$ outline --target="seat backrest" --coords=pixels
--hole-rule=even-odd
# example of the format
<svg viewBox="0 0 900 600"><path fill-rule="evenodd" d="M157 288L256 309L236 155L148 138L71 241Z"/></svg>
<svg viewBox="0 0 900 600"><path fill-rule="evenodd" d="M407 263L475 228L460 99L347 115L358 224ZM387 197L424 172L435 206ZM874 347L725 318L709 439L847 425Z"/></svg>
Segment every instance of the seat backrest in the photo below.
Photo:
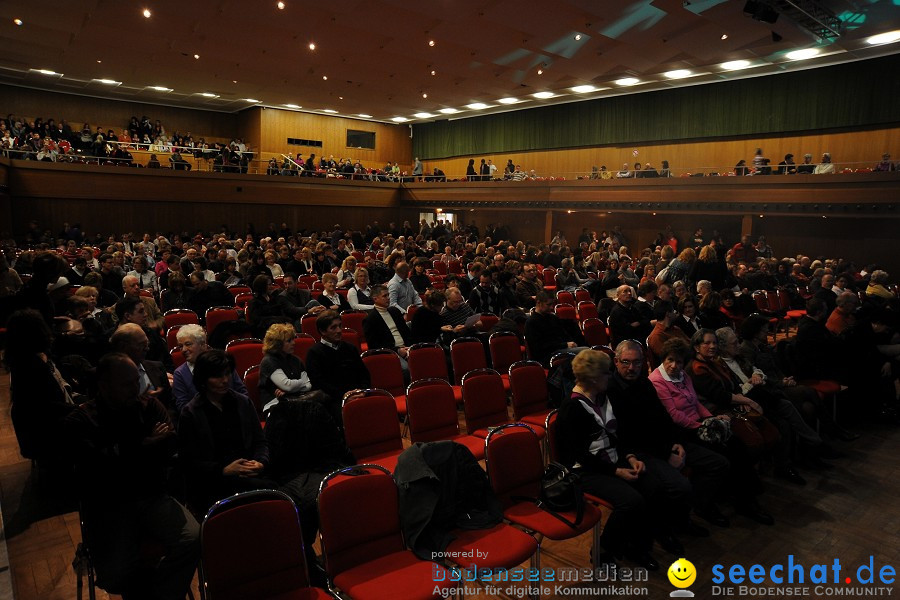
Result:
<svg viewBox="0 0 900 600"><path fill-rule="evenodd" d="M575 301L574 293L568 291L562 290L558 290L556 296L557 303L562 304L567 304L574 305Z"/></svg>
<svg viewBox="0 0 900 600"><path fill-rule="evenodd" d="M597 318L587 318L582 323L582 330L587 344L591 346L598 345L605 345L609 343L609 338L606 325Z"/></svg>
<svg viewBox="0 0 900 600"><path fill-rule="evenodd" d="M480 329L484 332L488 332L499 322L500 318L496 315L492 313L486 312L482 313L479 319L481 323Z"/></svg>
<svg viewBox="0 0 900 600"><path fill-rule="evenodd" d="M471 337L463 337L455 339L451 343L451 359L455 381L459 384L466 373L476 369L483 369L487 367L486 358L482 342L475 338Z"/></svg>
<svg viewBox="0 0 900 600"><path fill-rule="evenodd" d="M780 309L786 311L791 310L791 300L790 296L787 291L783 289L779 289L777 292L777 296L779 301L779 305Z"/></svg>
<svg viewBox="0 0 900 600"><path fill-rule="evenodd" d="M513 496L536 498L540 495L541 479L544 471L543 458L539 438L529 426L517 423L506 425L494 430L486 438L486 460L488 476L492 487L499 500L506 505L515 503Z"/></svg>
<svg viewBox="0 0 900 600"><path fill-rule="evenodd" d="M598 311L596 306L597 305L590 301L579 301L577 305L578 316L581 321L583 321L589 318L598 318Z"/></svg>
<svg viewBox="0 0 900 600"><path fill-rule="evenodd" d="M462 392L467 429L470 434L477 430L501 424L508 421L506 395L500 375L494 369L477 369L465 375L462 380Z"/></svg>
<svg viewBox="0 0 900 600"><path fill-rule="evenodd" d="M166 340L167 346L170 351L175 348L181 346L177 341L177 334L178 330L183 326L181 325L175 325L168 328L166 332Z"/></svg>
<svg viewBox="0 0 900 600"><path fill-rule="evenodd" d="M577 316L575 307L570 304L557 304L554 308L554 312L557 317L561 319L565 319L576 320Z"/></svg>
<svg viewBox="0 0 900 600"><path fill-rule="evenodd" d="M578 288L575 292L575 298L576 302L591 301L591 296L590 292L586 289L582 288Z"/></svg>
<svg viewBox="0 0 900 600"><path fill-rule="evenodd" d="M305 333L301 333L296 336L294 342L294 355L301 359L301 360L305 365L307 352L317 341L314 337Z"/></svg>
<svg viewBox="0 0 900 600"><path fill-rule="evenodd" d="M167 330L176 325L195 324L199 324L199 320L198 316L194 311L187 309L171 309L164 314L164 326Z"/></svg>
<svg viewBox="0 0 900 600"><path fill-rule="evenodd" d="M556 273L556 269L552 267L545 267L542 271L543 282L545 286L555 287L556 284L555 279Z"/></svg>
<svg viewBox="0 0 900 600"><path fill-rule="evenodd" d="M229 321L238 321L240 316L237 308L218 307L214 307L207 310L205 318L208 337L211 337L218 326L222 323Z"/></svg>
<svg viewBox="0 0 900 600"><path fill-rule="evenodd" d="M365 342L363 326L363 322L367 315L364 311L343 311L341 314L342 324L344 328L349 328L355 330L359 336L360 343Z"/></svg>
<svg viewBox="0 0 900 600"><path fill-rule="evenodd" d="M236 285L227 288L230 293L236 297L243 294L252 294L252 289L247 286Z"/></svg>
<svg viewBox="0 0 900 600"><path fill-rule="evenodd" d="M413 382L424 379L436 378L449 381L446 358L443 348L435 343L419 343L410 347L407 359L409 367L410 379Z"/></svg>
<svg viewBox="0 0 900 600"><path fill-rule="evenodd" d="M779 312L781 309L780 302L775 291L767 291L766 294L768 309L773 312Z"/></svg>
<svg viewBox="0 0 900 600"><path fill-rule="evenodd" d="M462 275L463 271L460 261L454 259L449 262L448 269L448 274L455 274Z"/></svg>
<svg viewBox="0 0 900 600"><path fill-rule="evenodd" d="M305 334L313 337L316 341L320 341L320 334L316 326L317 316L315 315L307 314L302 317L301 322L301 331Z"/></svg>
<svg viewBox="0 0 900 600"><path fill-rule="evenodd" d="M755 302L758 309L764 311L768 311L768 301L766 297L766 293L760 290L753 293L752 296Z"/></svg>
<svg viewBox="0 0 900 600"><path fill-rule="evenodd" d="M514 363L522 360L521 342L519 338L515 333L506 331L498 331L491 335L489 339L489 347L493 368L499 372L504 373L508 371L510 366Z"/></svg>
<svg viewBox="0 0 900 600"><path fill-rule="evenodd" d="M352 345L356 348L358 352L361 351L361 347L359 339L359 334L353 329L348 328L344 327L342 331L342 340Z"/></svg>
<svg viewBox="0 0 900 600"><path fill-rule="evenodd" d="M258 340L253 341L241 340L235 340L227 344L225 352L234 358L235 362L235 368L238 373L242 373L251 367L259 365L263 357L263 344Z"/></svg>
<svg viewBox="0 0 900 600"><path fill-rule="evenodd" d="M342 408L345 437L347 444L357 461L363 461L369 457L397 450L403 450L402 441L396 406L393 396L385 390L379 389L363 390L362 395L348 398Z"/></svg>
<svg viewBox="0 0 900 600"><path fill-rule="evenodd" d="M331 481L327 477L321 485L318 500L320 531L326 573L330 580L350 569L380 557L404 550L404 543L400 526L398 492L393 479L386 470L370 466L365 467L368 473Z"/></svg>
<svg viewBox="0 0 900 600"><path fill-rule="evenodd" d="M260 376L258 364L249 368L244 372L243 381L248 392L248 396L257 412L259 419L263 419L263 406L260 395L259 384Z"/></svg>
<svg viewBox="0 0 900 600"><path fill-rule="evenodd" d="M177 368L186 362L185 356L184 355L180 348L174 348L170 350L170 355L172 359L174 368Z"/></svg>
<svg viewBox="0 0 900 600"><path fill-rule="evenodd" d="M236 306L245 310L254 297L252 293L250 294L240 294L235 297L235 306Z"/></svg>
<svg viewBox="0 0 900 600"><path fill-rule="evenodd" d="M432 263L435 271L442 275L448 275L448 265L442 261L438 260L434 260Z"/></svg>
<svg viewBox="0 0 900 600"><path fill-rule="evenodd" d="M361 355L363 362L370 374L370 380L373 387L384 389L396 396L405 394L405 383L401 364L399 358L393 351L386 349L373 349L365 352Z"/></svg>
<svg viewBox="0 0 900 600"><path fill-rule="evenodd" d="M431 378L415 381L407 388L407 407L409 422L409 434L411 443L428 442L449 438L458 434L459 430L457 408L453 390L449 383L442 379Z"/></svg>
<svg viewBox="0 0 900 600"><path fill-rule="evenodd" d="M547 377L542 365L535 361L521 361L509 366L509 372L510 386L512 394L512 405L514 418L519 419L527 415L544 412L548 408L549 394L547 386Z"/></svg>
<svg viewBox="0 0 900 600"><path fill-rule="evenodd" d="M548 448L549 460L555 462L559 462L559 447L557 429L557 425L558 409L553 409L547 416L544 423L546 432L546 436Z"/></svg>
<svg viewBox="0 0 900 600"><path fill-rule="evenodd" d="M260 490L237 494L215 504L206 515L201 528L201 553L200 584L207 597L216 600L239 600L286 595L310 586L298 512L294 503L285 493L269 490ZM253 552L246 552L246 548L253 548Z"/></svg>

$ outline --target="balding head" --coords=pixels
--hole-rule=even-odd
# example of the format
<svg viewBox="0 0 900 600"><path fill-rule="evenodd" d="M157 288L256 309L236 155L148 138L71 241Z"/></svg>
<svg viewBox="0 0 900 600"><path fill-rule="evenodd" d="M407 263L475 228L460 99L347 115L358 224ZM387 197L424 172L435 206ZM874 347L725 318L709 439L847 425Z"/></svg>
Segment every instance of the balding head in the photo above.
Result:
<svg viewBox="0 0 900 600"><path fill-rule="evenodd" d="M125 296L139 297L140 293L140 287L138 278L131 276L125 276L122 281L122 285Z"/></svg>
<svg viewBox="0 0 900 600"><path fill-rule="evenodd" d="M149 348L149 341L147 336L141 327L134 323L127 323L118 327L116 331L111 335L110 341L114 351L122 353L128 356L134 363L139 363L144 359Z"/></svg>

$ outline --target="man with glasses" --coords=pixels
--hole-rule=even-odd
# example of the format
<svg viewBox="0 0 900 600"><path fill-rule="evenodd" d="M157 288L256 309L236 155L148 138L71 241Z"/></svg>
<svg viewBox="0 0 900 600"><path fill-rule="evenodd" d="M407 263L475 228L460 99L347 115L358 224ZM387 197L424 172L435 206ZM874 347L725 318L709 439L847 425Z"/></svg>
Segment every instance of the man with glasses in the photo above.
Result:
<svg viewBox="0 0 900 600"><path fill-rule="evenodd" d="M618 435L622 445L631 448L642 462L654 468L648 469L667 499L664 510L655 512L655 518L651 526L656 537L663 549L681 557L685 550L675 534L680 533L704 538L710 534L706 529L691 522L689 518L691 502L699 512L711 504L715 492L722 487L724 478L729 470L729 461L722 455L687 441L680 443L677 429L646 375L644 351L641 344L633 340L624 340L617 345L615 353L615 368L607 393L618 421ZM685 466L690 467L691 477L690 482L680 471Z"/></svg>

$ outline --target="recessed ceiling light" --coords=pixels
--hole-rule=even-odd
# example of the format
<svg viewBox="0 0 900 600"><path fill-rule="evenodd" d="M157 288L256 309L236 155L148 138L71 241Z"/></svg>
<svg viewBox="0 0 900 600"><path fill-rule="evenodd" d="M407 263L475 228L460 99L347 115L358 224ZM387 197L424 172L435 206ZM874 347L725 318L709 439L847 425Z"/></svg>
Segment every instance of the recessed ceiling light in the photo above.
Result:
<svg viewBox="0 0 900 600"><path fill-rule="evenodd" d="M443 109L439 109L439 112L443 114L454 114L459 112L459 110L454 108L441 108Z"/></svg>
<svg viewBox="0 0 900 600"><path fill-rule="evenodd" d="M724 40L728 39L728 34L722 34L721 38L719 39Z"/></svg>
<svg viewBox="0 0 900 600"><path fill-rule="evenodd" d="M173 89L162 86L150 86L150 89L161 92L169 92L173 91Z"/></svg>
<svg viewBox="0 0 900 600"><path fill-rule="evenodd" d="M428 44L430 47L434 47L435 46L435 42L434 40L430 40L429 39Z"/></svg>
<svg viewBox="0 0 900 600"><path fill-rule="evenodd" d="M284 104L285 107L293 109L298 109L302 108L301 106L294 104Z"/></svg>
<svg viewBox="0 0 900 600"><path fill-rule="evenodd" d="M343 100L344 98L343 96L339 96L339 100Z"/></svg>
<svg viewBox="0 0 900 600"><path fill-rule="evenodd" d="M422 96L423 99L427 99L428 95L427 93L423 93Z"/></svg>
<svg viewBox="0 0 900 600"><path fill-rule="evenodd" d="M237 84L238 83L237 80L233 80L233 82L232 80L233 84Z"/></svg>
<svg viewBox="0 0 900 600"><path fill-rule="evenodd" d="M245 98L241 100L251 103L259 103L260 101L260 100L249 98Z"/></svg>
<svg viewBox="0 0 900 600"><path fill-rule="evenodd" d="M554 97L555 94L553 92L545 91L543 92L539 92L532 94L534 98L542 99L546 99Z"/></svg>
<svg viewBox="0 0 900 600"><path fill-rule="evenodd" d="M193 55L196 60L199 60L200 56L199 54L195 54Z"/></svg>
<svg viewBox="0 0 900 600"><path fill-rule="evenodd" d="M671 79L679 79L688 77L692 75L692 71L685 69L677 69L664 73L665 76Z"/></svg>
<svg viewBox="0 0 900 600"><path fill-rule="evenodd" d="M543 73L543 69L538 69L537 72L538 75L542 75Z"/></svg>
<svg viewBox="0 0 900 600"><path fill-rule="evenodd" d="M588 93L596 90L597 88L592 85L582 85L576 86L571 88L572 91L576 93Z"/></svg>
<svg viewBox="0 0 900 600"><path fill-rule="evenodd" d="M641 81L637 78L631 77L626 77L615 81L616 84L620 86L631 86L635 85Z"/></svg>
<svg viewBox="0 0 900 600"><path fill-rule="evenodd" d="M433 76L435 76L437 71L433 70L429 73Z"/></svg>
<svg viewBox="0 0 900 600"><path fill-rule="evenodd" d="M60 73L58 73L54 71L45 69L37 69L36 72L46 75L50 76L63 75Z"/></svg>
<svg viewBox="0 0 900 600"><path fill-rule="evenodd" d="M276 5L279 10L283 10L285 8L285 4L283 1L279 1Z"/></svg>
<svg viewBox="0 0 900 600"><path fill-rule="evenodd" d="M414 117L422 119L429 118L433 118L435 115L432 114L427 112L420 112L414 114Z"/></svg>
<svg viewBox="0 0 900 600"><path fill-rule="evenodd" d="M726 70L739 70L747 68L751 65L750 61L746 60L737 60L733 61L729 61L721 64L721 67Z"/></svg>
<svg viewBox="0 0 900 600"><path fill-rule="evenodd" d="M327 75L323 75L322 78L323 80L327 80L328 79Z"/></svg>
<svg viewBox="0 0 900 600"><path fill-rule="evenodd" d="M96 60L97 64L101 64L102 62L102 60L97 60L97 62Z"/></svg>
<svg viewBox="0 0 900 600"><path fill-rule="evenodd" d="M121 85L122 82L110 79L107 79L104 78L100 79L96 79L97 82L107 85Z"/></svg>
<svg viewBox="0 0 900 600"><path fill-rule="evenodd" d="M874 45L890 43L900 40L900 30L895 30L871 36L866 40L868 44Z"/></svg>
<svg viewBox="0 0 900 600"><path fill-rule="evenodd" d="M580 41L582 39L582 35L581 34L577 34L574 36L574 40L576 41Z"/></svg>
<svg viewBox="0 0 900 600"><path fill-rule="evenodd" d="M200 93L201 96L209 98L214 98L218 97L216 94L207 92L202 92L204 93Z"/></svg>
<svg viewBox="0 0 900 600"><path fill-rule="evenodd" d="M13 20L14 24L18 26L22 26L23 25L23 21L20 19L17 18Z"/></svg>
<svg viewBox="0 0 900 600"><path fill-rule="evenodd" d="M789 52L785 55L787 59L794 60L803 60L811 58L819 54L819 49L815 48L808 48Z"/></svg>
<svg viewBox="0 0 900 600"><path fill-rule="evenodd" d="M316 48L316 44L312 42L308 44L308 46L311 51L314 51Z"/></svg>
<svg viewBox="0 0 900 600"><path fill-rule="evenodd" d="M364 118L372 118L372 115L361 113L356 115L359 117Z"/></svg>
<svg viewBox="0 0 900 600"><path fill-rule="evenodd" d="M499 103L507 105L514 104L520 102L520 100L516 98L510 97L506 97L498 100Z"/></svg>
<svg viewBox="0 0 900 600"><path fill-rule="evenodd" d="M152 13L151 12L149 9L144 9L142 15L146 18L150 18Z"/></svg>
<svg viewBox="0 0 900 600"><path fill-rule="evenodd" d="M391 121L398 123L402 123L408 121L409 119L405 117L400 116L396 116L391 119Z"/></svg>
<svg viewBox="0 0 900 600"><path fill-rule="evenodd" d="M478 102L480 103L474 103L467 105L467 108L474 110L480 110L485 109L489 107L489 105L482 103Z"/></svg>
<svg viewBox="0 0 900 600"><path fill-rule="evenodd" d="M331 109L322 109L322 113L323 112L331 114L337 114L338 111Z"/></svg>

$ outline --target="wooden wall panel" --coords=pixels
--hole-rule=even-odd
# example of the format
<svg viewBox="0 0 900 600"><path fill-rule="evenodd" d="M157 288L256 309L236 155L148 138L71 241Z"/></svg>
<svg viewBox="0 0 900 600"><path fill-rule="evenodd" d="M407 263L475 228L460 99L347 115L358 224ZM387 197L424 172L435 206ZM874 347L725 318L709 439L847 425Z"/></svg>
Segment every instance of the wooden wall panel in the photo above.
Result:
<svg viewBox="0 0 900 600"><path fill-rule="evenodd" d="M761 148L774 166L788 153L793 153L795 162L800 163L807 152L813 155L813 162L818 162L823 152L831 152L832 160L840 167L871 167L880 161L883 152L891 152L896 158L900 151L900 127L864 131L836 132L788 136L776 138L695 141L683 143L569 149L453 158L424 162L427 172L438 166L451 178L464 176L469 158L474 158L477 172L481 158L492 160L501 174L509 158L527 171L534 169L539 176L561 176L571 179L589 174L592 166L604 166L613 171L621 169L623 163L649 162L659 169L662 160L668 160L674 173L678 175L687 172L729 172L741 158L751 164L756 148Z"/></svg>
<svg viewBox="0 0 900 600"><path fill-rule="evenodd" d="M411 141L408 127L403 125L390 125L359 120L268 108L258 109L261 113L261 138L259 146L265 160L282 153L294 156L299 152L306 158L311 153L315 153L317 157L333 155L336 160L342 157L361 161L365 167L383 167L387 161L398 162L403 170L412 171ZM376 148L371 150L346 147L346 133L348 129L376 132ZM286 142L288 137L323 141L323 147L288 146Z"/></svg>
<svg viewBox="0 0 900 600"><path fill-rule="evenodd" d="M68 94L63 94L19 87L1 85L0 90L0 106L4 107L4 118L9 112L29 120L40 117L46 120L53 117L57 122L66 118L74 131L80 131L84 122L88 122L94 131L100 125L104 131L112 129L118 134L128 126L131 116L141 117L146 114L152 121L159 119L169 135L177 131L183 133L191 132L195 140L202 137L208 140L229 141L235 137L240 137L237 116L233 114L120 101Z"/></svg>

